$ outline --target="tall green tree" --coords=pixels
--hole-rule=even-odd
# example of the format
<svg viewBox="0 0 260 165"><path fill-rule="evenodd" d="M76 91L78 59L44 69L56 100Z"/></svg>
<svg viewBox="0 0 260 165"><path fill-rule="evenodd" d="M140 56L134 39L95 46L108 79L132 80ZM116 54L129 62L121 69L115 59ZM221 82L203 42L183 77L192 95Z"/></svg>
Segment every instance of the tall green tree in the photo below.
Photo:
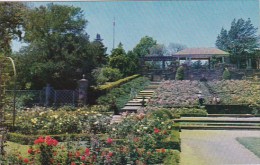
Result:
<svg viewBox="0 0 260 165"><path fill-rule="evenodd" d="M141 38L140 42L134 47L133 51L138 57L142 57L150 54L150 49L157 44L157 41L152 38L153 37L146 36L142 38Z"/></svg>
<svg viewBox="0 0 260 165"><path fill-rule="evenodd" d="M18 61L18 68L20 72L19 77L22 83L21 86L25 86L26 83L31 83L33 88L41 88L49 83L57 89L70 89L76 87L76 80L82 78L82 74L86 75L88 79L91 79L91 71L95 68L101 66L105 61L105 49L106 49L102 43L92 42L89 41L89 36L84 31L87 21L84 17L83 12L79 7L67 6L51 4L32 9L26 16L24 28L25 32L24 40L30 45L23 48L17 57Z"/></svg>
<svg viewBox="0 0 260 165"><path fill-rule="evenodd" d="M121 43L119 43L118 47L112 50L109 60L109 65L110 67L119 69L124 76L128 76L134 73L136 66L135 61L132 60L130 54L129 55L127 54L126 53L123 47L123 44Z"/></svg>
<svg viewBox="0 0 260 165"><path fill-rule="evenodd" d="M241 63L245 63L245 61L248 65L248 60L252 54L256 49L259 45L258 46L257 28L254 27L250 19L246 20L246 21L241 18L237 20L235 19L232 21L230 29L228 31L223 28L222 28L220 33L217 37L216 44L217 47L223 50L228 51L231 55L233 62L236 62L238 67L240 67Z"/></svg>
<svg viewBox="0 0 260 165"><path fill-rule="evenodd" d="M27 9L26 5L24 3L18 2L0 2L0 53L9 54L11 53L11 43L13 39L22 39L22 30L24 14L26 13Z"/></svg>

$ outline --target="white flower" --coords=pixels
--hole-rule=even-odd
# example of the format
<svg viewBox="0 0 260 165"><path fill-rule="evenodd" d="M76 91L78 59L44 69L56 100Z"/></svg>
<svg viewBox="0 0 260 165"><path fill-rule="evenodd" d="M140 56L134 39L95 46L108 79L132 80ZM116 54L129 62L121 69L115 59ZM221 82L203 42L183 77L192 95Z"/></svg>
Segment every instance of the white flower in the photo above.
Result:
<svg viewBox="0 0 260 165"><path fill-rule="evenodd" d="M116 129L114 128L111 129L114 131L116 131Z"/></svg>
<svg viewBox="0 0 260 165"><path fill-rule="evenodd" d="M97 120L94 124L96 125L100 123L98 122Z"/></svg>
<svg viewBox="0 0 260 165"><path fill-rule="evenodd" d="M161 124L164 124L164 122L161 122Z"/></svg>
<svg viewBox="0 0 260 165"><path fill-rule="evenodd" d="M144 130L147 130L149 128L147 127L143 127Z"/></svg>
<svg viewBox="0 0 260 165"><path fill-rule="evenodd" d="M140 132L139 128L138 130L137 128L137 132Z"/></svg>

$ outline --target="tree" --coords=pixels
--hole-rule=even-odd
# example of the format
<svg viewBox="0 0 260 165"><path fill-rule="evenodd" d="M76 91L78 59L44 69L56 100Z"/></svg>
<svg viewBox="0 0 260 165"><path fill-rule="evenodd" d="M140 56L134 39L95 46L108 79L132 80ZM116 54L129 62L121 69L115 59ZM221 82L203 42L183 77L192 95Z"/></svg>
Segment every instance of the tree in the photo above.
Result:
<svg viewBox="0 0 260 165"><path fill-rule="evenodd" d="M95 68L101 66L106 63L106 55L105 53L106 49L101 42L90 42L89 37L84 31L87 22L83 15L83 11L79 8L71 6L67 6L48 4L50 5L37 7L29 11L26 17L24 27L25 33L24 40L30 45L23 48L16 57L18 61L18 65L17 68L20 69L19 79L21 80L23 87L27 82L32 82L32 88L41 88L47 84L45 83L50 83L53 87L61 89L74 89L76 86L76 81L82 77L82 73L86 75L87 79L91 80L91 71Z"/></svg>
<svg viewBox="0 0 260 165"><path fill-rule="evenodd" d="M166 54L166 49L164 45L162 44L157 44L153 46L149 49L151 55L153 55L162 56Z"/></svg>
<svg viewBox="0 0 260 165"><path fill-rule="evenodd" d="M26 13L27 9L26 5L24 3L16 2L0 2L0 53L6 53L10 54L11 52L11 41L14 39L22 39L22 29L24 14Z"/></svg>
<svg viewBox="0 0 260 165"><path fill-rule="evenodd" d="M142 38L141 38L140 42L137 44L133 50L133 51L138 57L142 57L150 54L150 48L152 48L155 44L156 46L157 41L152 38L153 37L146 36Z"/></svg>
<svg viewBox="0 0 260 165"><path fill-rule="evenodd" d="M187 48L187 46L182 44L176 43L170 43L167 48L167 52L170 54L173 54L182 50L186 48Z"/></svg>
<svg viewBox="0 0 260 165"><path fill-rule="evenodd" d="M230 53L232 58L232 61L237 63L237 67L240 68L241 62L246 62L248 65L248 59L258 46L257 28L255 28L252 24L250 19L246 20L245 22L242 18L237 20L235 19L233 20L231 24L230 30L228 31L223 28L221 30L220 34L217 36L216 45L219 49L221 49Z"/></svg>
<svg viewBox="0 0 260 165"><path fill-rule="evenodd" d="M129 71L130 69L129 64L131 63L130 60L127 56L122 43L119 43L118 47L112 50L109 60L109 65L110 67L119 69L124 76L128 76L130 74Z"/></svg>
<svg viewBox="0 0 260 165"><path fill-rule="evenodd" d="M179 66L176 72L175 79L176 80L183 80L184 78L184 67L183 66Z"/></svg>

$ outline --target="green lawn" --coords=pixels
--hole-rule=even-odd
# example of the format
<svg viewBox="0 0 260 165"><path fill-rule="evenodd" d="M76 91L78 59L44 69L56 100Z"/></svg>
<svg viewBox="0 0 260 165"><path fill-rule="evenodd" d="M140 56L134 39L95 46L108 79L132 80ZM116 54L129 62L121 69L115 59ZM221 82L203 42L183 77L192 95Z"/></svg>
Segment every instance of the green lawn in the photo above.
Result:
<svg viewBox="0 0 260 165"><path fill-rule="evenodd" d="M257 156L260 158L260 137L239 137L235 139L237 140L237 141L252 152Z"/></svg>
<svg viewBox="0 0 260 165"><path fill-rule="evenodd" d="M16 143L7 141L9 142L6 143L5 150L8 154L9 153L16 151L18 151L22 154L20 155L25 155L29 154L27 152L29 148L29 145L23 145Z"/></svg>

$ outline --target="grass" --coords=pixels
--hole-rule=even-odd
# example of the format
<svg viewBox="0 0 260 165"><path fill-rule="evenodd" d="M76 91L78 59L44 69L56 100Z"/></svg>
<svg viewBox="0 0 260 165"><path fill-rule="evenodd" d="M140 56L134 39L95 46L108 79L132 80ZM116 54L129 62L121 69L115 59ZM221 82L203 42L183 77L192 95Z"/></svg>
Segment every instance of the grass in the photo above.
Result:
<svg viewBox="0 0 260 165"><path fill-rule="evenodd" d="M27 152L29 148L29 145L23 145L16 143L8 141L6 144L5 149L5 150L7 153L11 153L17 151L21 153L21 155L25 155L29 154Z"/></svg>
<svg viewBox="0 0 260 165"><path fill-rule="evenodd" d="M259 151L260 145L260 138L258 137L239 137L235 139L246 148L250 150L252 152L257 156L260 158L260 149Z"/></svg>

